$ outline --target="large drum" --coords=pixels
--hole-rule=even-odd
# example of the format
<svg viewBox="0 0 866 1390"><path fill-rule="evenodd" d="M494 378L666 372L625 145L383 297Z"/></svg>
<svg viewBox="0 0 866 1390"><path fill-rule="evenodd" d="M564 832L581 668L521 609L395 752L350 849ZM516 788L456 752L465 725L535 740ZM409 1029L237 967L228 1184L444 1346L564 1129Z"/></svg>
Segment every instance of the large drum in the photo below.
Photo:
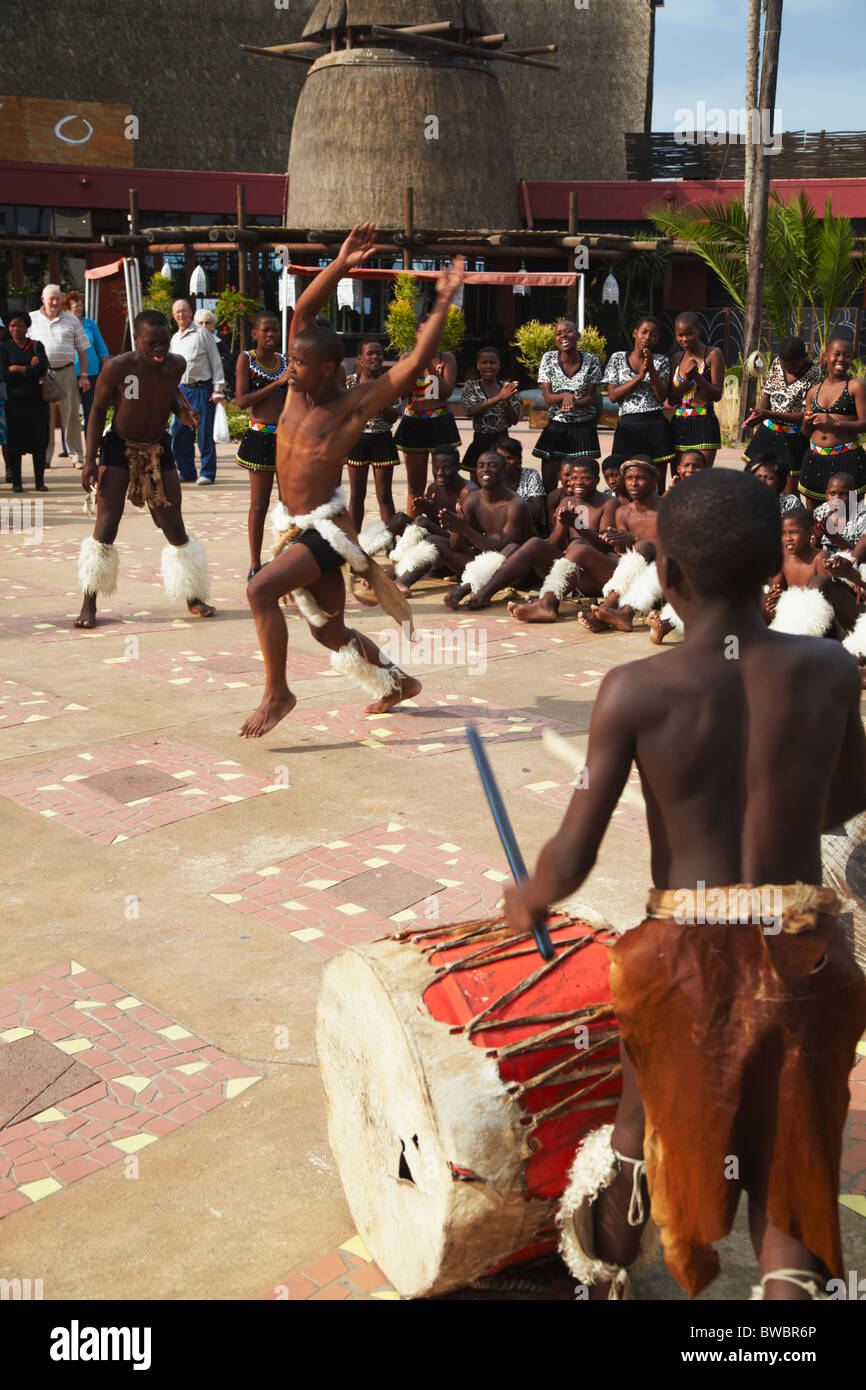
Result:
<svg viewBox="0 0 866 1390"><path fill-rule="evenodd" d="M378 941L333 957L324 973L318 1009L317 1042L329 1113L329 1138L356 1228L389 1281L405 1297L441 1294L516 1261L545 1253L555 1246L554 1214L578 1143L587 1132L612 1120L621 1089L617 1035L608 982L608 946L615 938L611 928L591 913L578 919L559 917L549 926L557 957L545 964L531 939L513 935L500 918L440 927Z"/></svg>

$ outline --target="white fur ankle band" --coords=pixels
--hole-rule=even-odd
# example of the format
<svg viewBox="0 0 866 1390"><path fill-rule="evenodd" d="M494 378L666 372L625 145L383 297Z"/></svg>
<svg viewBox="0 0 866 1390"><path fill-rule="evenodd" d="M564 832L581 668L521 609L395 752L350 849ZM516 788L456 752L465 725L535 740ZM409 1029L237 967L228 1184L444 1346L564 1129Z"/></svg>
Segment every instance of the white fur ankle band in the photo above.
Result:
<svg viewBox="0 0 866 1390"><path fill-rule="evenodd" d="M202 544L191 538L182 546L165 545L161 557L161 571L164 590L167 596L178 601L190 602L194 599L207 601L210 594L208 566L206 553Z"/></svg>
<svg viewBox="0 0 866 1390"><path fill-rule="evenodd" d="M425 539L410 547L403 552L395 567L395 573L397 577L403 579L423 569L434 565L439 557L439 553L436 547L429 539Z"/></svg>
<svg viewBox="0 0 866 1390"><path fill-rule="evenodd" d="M833 607L819 590L795 586L784 591L779 598L774 618L770 626L774 631L795 635L822 637L831 629L835 616Z"/></svg>
<svg viewBox="0 0 866 1390"><path fill-rule="evenodd" d="M353 640L332 653L330 659L331 666L340 673L351 678L368 694L374 699L382 699L399 691L406 674L395 665L384 667L370 661L364 653L359 634L353 632Z"/></svg>
<svg viewBox="0 0 866 1390"><path fill-rule="evenodd" d="M407 526L402 534L398 539L390 555L392 562L399 562L407 552L415 546L428 538L428 533L422 526L413 523Z"/></svg>
<svg viewBox="0 0 866 1390"><path fill-rule="evenodd" d="M859 659L866 660L866 612L858 617L854 626L842 644L846 650Z"/></svg>
<svg viewBox="0 0 866 1390"><path fill-rule="evenodd" d="M383 553L390 551L394 544L394 536L385 524L381 521L371 523L359 533L359 543L364 553L371 557Z"/></svg>
<svg viewBox="0 0 866 1390"><path fill-rule="evenodd" d="M662 601L663 596L655 562L653 562L623 591L618 591L620 604L629 607L637 614L643 616L647 614Z"/></svg>
<svg viewBox="0 0 866 1390"><path fill-rule="evenodd" d="M119 565L119 555L114 545L102 543L91 537L86 537L81 543L78 562L78 577L79 589L82 594L108 596L114 593L116 589Z"/></svg>
<svg viewBox="0 0 866 1390"><path fill-rule="evenodd" d="M472 594L476 594L491 581L494 576L505 563L505 556L497 551L487 551L482 553L466 565L461 577L461 583L470 585Z"/></svg>
<svg viewBox="0 0 866 1390"><path fill-rule="evenodd" d="M572 580L576 578L580 569L565 557L555 561L546 577L539 593L539 597L543 597L547 594L551 594L558 600L562 600L570 590Z"/></svg>

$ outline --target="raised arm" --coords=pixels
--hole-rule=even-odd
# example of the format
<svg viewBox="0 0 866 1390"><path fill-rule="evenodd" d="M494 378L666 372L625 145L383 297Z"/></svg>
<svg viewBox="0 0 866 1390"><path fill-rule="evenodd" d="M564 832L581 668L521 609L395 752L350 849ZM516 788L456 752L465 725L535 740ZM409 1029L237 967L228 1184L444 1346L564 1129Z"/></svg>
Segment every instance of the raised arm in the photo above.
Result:
<svg viewBox="0 0 866 1390"><path fill-rule="evenodd" d="M545 921L549 908L578 889L595 864L598 850L629 773L635 749L629 685L634 683L625 667L609 673L600 687L592 718L586 764L580 786L574 792L559 830L541 851L532 877L505 892L505 908L508 922L513 931L528 931L533 923Z"/></svg>
<svg viewBox="0 0 866 1390"><path fill-rule="evenodd" d="M339 281L351 270L363 264L373 255L375 248L375 227L370 221L354 227L344 242L336 259L313 279L301 295L295 307L290 330L290 339L309 328L315 321L317 315L334 292Z"/></svg>
<svg viewBox="0 0 866 1390"><path fill-rule="evenodd" d="M462 256L456 256L449 270L444 270L436 282L436 296L433 307L425 322L420 326L414 349L380 377L355 389L349 394L356 399L359 411L366 421L399 398L408 394L418 376L419 370L429 362L435 351L441 337L449 305L463 281L466 263Z"/></svg>

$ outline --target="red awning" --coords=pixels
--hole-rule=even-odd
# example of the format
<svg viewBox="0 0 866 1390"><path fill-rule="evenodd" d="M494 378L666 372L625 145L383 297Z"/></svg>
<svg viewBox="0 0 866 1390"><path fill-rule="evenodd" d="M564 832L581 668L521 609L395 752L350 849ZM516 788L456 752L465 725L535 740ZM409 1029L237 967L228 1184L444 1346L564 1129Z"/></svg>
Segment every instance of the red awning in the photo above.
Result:
<svg viewBox="0 0 866 1390"><path fill-rule="evenodd" d="M574 273L568 273L484 271L480 272L466 272L465 284L487 284L507 286L521 285L534 286L567 287L574 285L576 277ZM362 280L392 280L402 271L390 269L364 268L348 272L347 278L358 278ZM312 276L319 274L322 268L291 264L288 271L293 275ZM435 271L413 271L409 272L417 279L436 280L441 272Z"/></svg>
<svg viewBox="0 0 866 1390"><path fill-rule="evenodd" d="M85 270L85 277L89 279L97 279L110 276L121 272L125 260L122 258L116 261L89 269Z"/></svg>

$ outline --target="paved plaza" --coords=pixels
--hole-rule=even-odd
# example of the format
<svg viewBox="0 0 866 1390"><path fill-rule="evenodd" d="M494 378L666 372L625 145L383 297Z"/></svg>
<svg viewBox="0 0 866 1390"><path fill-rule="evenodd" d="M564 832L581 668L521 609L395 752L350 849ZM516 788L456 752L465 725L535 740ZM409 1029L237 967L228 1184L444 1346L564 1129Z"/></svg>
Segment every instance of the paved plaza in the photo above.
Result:
<svg viewBox="0 0 866 1390"><path fill-rule="evenodd" d="M186 525L208 548L217 618L198 621L165 597L158 580L161 538L148 517L128 506L119 534L120 582L95 632L77 632L76 553L93 524L83 514L79 474L54 459L39 532L8 531L0 537L0 807L4 844L4 946L0 968L0 1277L42 1279L45 1299L397 1300L354 1228L327 1140L325 1104L314 1045L315 1006L322 971L333 954L423 918L431 900L443 922L494 912L509 874L462 731L468 717L477 722L528 862L557 826L570 791L563 769L542 747L541 730L551 726L584 751L595 692L610 666L655 653L643 625L630 635L592 636L577 623L574 604L550 627L521 628L501 602L476 615L443 606L444 581L421 582L411 600L418 628L440 636L437 664L410 667L424 691L389 716L364 717L362 692L332 669L302 620L289 611L289 680L299 699L294 713L261 741L242 741L236 732L258 702L264 672L245 595L247 478L222 446L215 486L183 489ZM639 783L631 776L580 901L622 929L641 920L649 881L649 844ZM866 1270L866 1045L854 1073L840 1200L846 1260ZM721 1248L723 1273L703 1299L746 1299L755 1274L743 1213ZM574 1290L550 1261L511 1280L449 1297L570 1298ZM683 1299L659 1258L636 1281L638 1298ZM382 612L350 605L351 624L375 638L388 629ZM396 505L406 498L397 469ZM535 437L520 427L525 453ZM472 663L449 658L472 649Z"/></svg>

